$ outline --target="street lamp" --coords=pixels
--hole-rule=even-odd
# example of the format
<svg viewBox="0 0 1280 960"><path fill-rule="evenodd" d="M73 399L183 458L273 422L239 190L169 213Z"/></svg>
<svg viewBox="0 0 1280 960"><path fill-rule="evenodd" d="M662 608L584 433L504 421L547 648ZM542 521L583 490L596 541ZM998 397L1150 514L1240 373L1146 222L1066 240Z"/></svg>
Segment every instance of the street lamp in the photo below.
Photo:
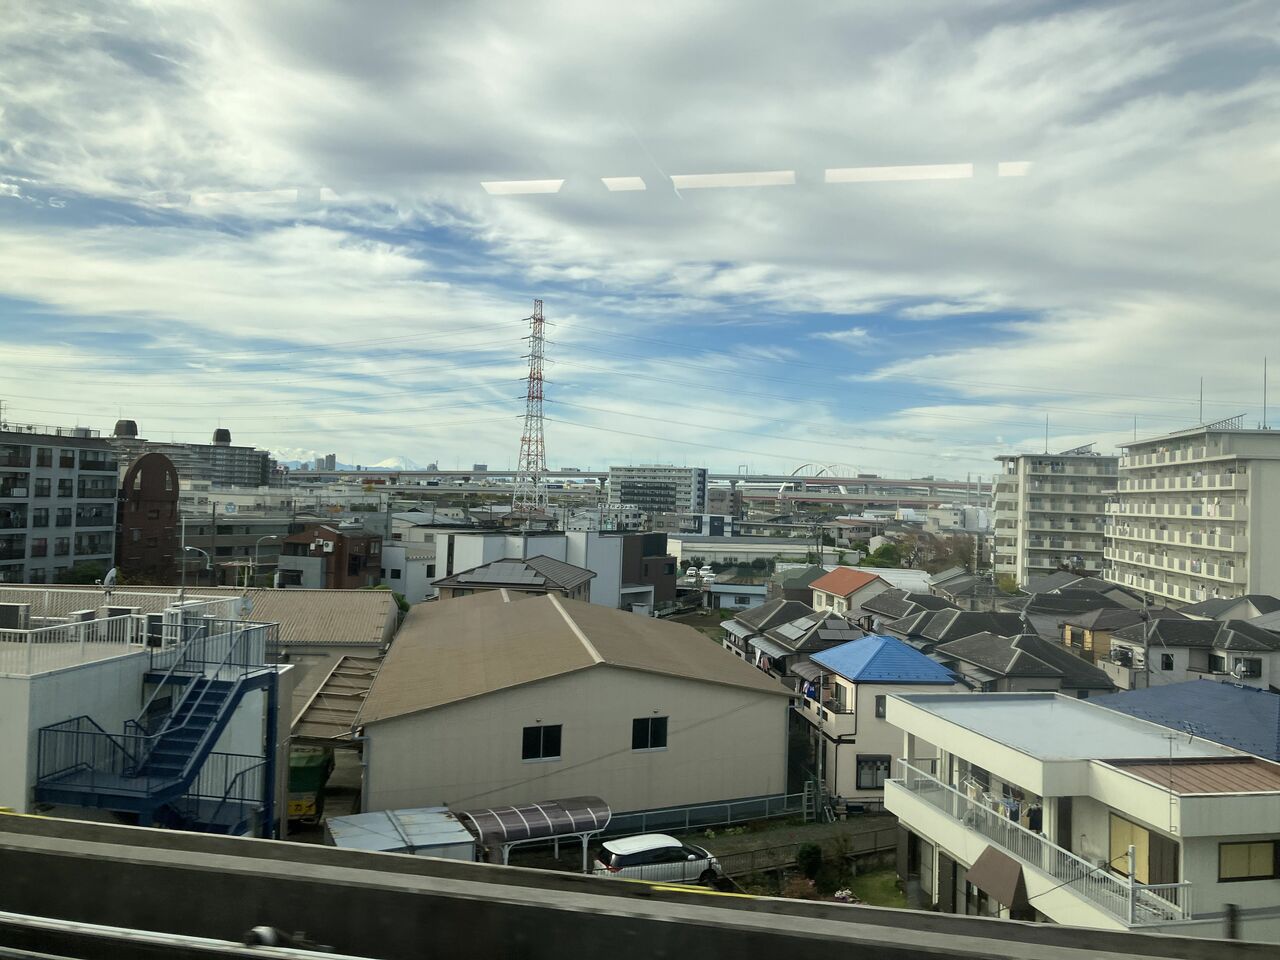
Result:
<svg viewBox="0 0 1280 960"><path fill-rule="evenodd" d="M265 535L256 540L254 552L254 560L250 572L250 585L256 585L256 570L259 564L259 552L260 544L266 540L279 540L279 535Z"/></svg>
<svg viewBox="0 0 1280 960"><path fill-rule="evenodd" d="M205 564L204 569L208 571L212 571L212 561L210 555L206 551L196 547L187 545L183 547L183 551L198 553L205 557ZM187 565L185 556L184 555L182 567L182 587L185 588L186 571Z"/></svg>

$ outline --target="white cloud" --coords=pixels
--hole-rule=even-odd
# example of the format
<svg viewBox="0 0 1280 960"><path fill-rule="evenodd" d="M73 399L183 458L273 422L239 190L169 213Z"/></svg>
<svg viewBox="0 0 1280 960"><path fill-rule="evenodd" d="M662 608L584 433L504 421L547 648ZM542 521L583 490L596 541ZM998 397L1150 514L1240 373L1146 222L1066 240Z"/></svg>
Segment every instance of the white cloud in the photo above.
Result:
<svg viewBox="0 0 1280 960"><path fill-rule="evenodd" d="M870 337L869 331L864 327L855 326L842 330L816 332L810 335L812 339L820 339L851 346L866 343Z"/></svg>

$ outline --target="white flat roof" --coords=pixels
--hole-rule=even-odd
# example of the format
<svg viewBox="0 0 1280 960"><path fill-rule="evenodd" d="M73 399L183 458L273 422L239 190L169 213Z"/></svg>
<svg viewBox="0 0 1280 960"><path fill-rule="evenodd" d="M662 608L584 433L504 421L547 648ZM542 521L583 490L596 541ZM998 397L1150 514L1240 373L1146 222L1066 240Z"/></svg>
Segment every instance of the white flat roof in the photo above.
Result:
<svg viewBox="0 0 1280 960"><path fill-rule="evenodd" d="M1049 693L992 693L984 694L899 694L897 698L933 715L1030 756L1045 760L1064 760L1164 758L1175 757L1215 757L1239 755L1221 746L1070 697Z"/></svg>

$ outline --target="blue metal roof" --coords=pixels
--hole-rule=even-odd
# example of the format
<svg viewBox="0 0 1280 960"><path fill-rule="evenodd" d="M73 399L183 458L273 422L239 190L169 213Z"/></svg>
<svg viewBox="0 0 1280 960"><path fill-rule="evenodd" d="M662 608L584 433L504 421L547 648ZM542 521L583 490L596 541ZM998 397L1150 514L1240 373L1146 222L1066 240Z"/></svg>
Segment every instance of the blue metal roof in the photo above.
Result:
<svg viewBox="0 0 1280 960"><path fill-rule="evenodd" d="M950 684L956 682L953 674L937 662L896 638L882 635L872 635L814 654L810 660L852 682L918 684Z"/></svg>
<svg viewBox="0 0 1280 960"><path fill-rule="evenodd" d="M1089 699L1091 703L1275 761L1280 761L1280 695L1263 690L1204 679L1197 679Z"/></svg>

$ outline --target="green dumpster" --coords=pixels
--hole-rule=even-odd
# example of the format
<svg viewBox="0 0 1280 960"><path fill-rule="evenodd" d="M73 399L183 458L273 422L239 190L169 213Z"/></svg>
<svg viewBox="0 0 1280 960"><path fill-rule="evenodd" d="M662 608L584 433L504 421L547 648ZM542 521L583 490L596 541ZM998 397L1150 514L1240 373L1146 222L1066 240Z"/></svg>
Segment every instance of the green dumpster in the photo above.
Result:
<svg viewBox="0 0 1280 960"><path fill-rule="evenodd" d="M334 754L332 748L320 747L295 746L291 748L288 803L288 819L305 823L318 823L323 813L325 786L334 768Z"/></svg>

